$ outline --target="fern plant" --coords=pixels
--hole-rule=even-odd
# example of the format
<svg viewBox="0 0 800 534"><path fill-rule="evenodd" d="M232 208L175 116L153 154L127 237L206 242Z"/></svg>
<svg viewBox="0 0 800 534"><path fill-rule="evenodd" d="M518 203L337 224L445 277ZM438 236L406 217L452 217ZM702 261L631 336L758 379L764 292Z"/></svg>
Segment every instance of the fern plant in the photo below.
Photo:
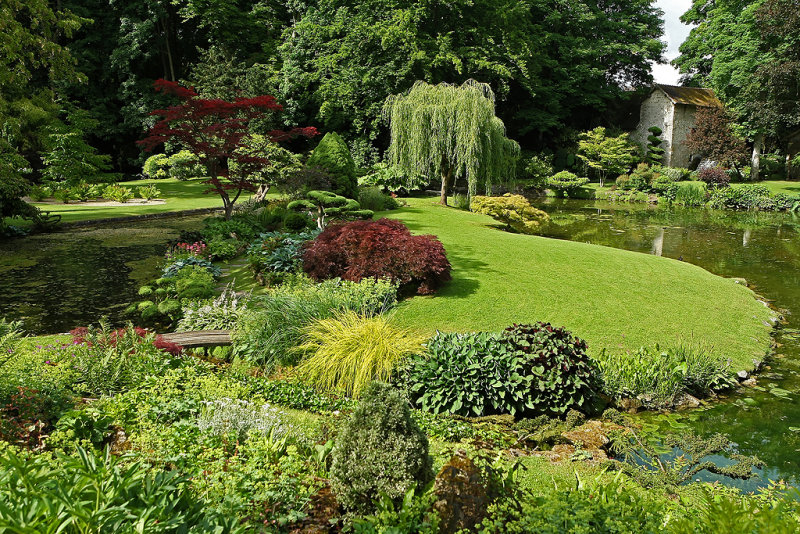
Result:
<svg viewBox="0 0 800 534"><path fill-rule="evenodd" d="M317 320L305 330L304 342L298 349L311 355L298 368L300 375L321 390L338 391L348 396L359 397L364 388L373 380L385 381L389 380L395 367L407 357L420 351L422 339L392 326L385 317L379 316L369 318L363 317L352 311L348 311L333 317Z"/></svg>

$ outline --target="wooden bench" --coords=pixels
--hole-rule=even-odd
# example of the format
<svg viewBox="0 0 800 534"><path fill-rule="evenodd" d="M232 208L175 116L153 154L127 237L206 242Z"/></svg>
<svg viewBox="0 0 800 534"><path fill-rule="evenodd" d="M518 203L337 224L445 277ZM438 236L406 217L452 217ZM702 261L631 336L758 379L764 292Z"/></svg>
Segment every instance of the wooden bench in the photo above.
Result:
<svg viewBox="0 0 800 534"><path fill-rule="evenodd" d="M221 346L231 346L231 340L230 331L226 330L208 330L204 331L199 331L183 332L163 334L162 340L178 344L185 348L206 348Z"/></svg>

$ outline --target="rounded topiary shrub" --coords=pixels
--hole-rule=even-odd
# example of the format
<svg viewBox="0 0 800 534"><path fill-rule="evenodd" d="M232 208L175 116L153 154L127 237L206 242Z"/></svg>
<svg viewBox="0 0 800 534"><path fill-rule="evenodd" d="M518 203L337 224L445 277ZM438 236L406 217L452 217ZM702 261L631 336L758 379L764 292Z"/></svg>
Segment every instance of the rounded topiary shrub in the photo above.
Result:
<svg viewBox="0 0 800 534"><path fill-rule="evenodd" d="M403 393L387 384L373 381L367 388L359 405L337 437L332 454L332 464L330 474L331 486L339 502L345 509L361 513L370 513L374 508L373 501L384 494L399 504L411 488L427 484L433 478L432 465L427 437L411 417L408 401Z"/></svg>
<svg viewBox="0 0 800 534"><path fill-rule="evenodd" d="M343 139L336 132L329 132L322 139L311 155L307 163L307 167L324 169L332 178L331 191L347 198L356 198L358 194L358 186L355 163L349 149Z"/></svg>
<svg viewBox="0 0 800 534"><path fill-rule="evenodd" d="M516 373L533 377L533 383L525 397L525 406L534 413L564 414L570 409L586 411L595 395L596 369L586 351L587 347L586 342L562 327L555 327L548 323L538 322L534 324L515 324L503 331L502 338L521 364Z"/></svg>
<svg viewBox="0 0 800 534"><path fill-rule="evenodd" d="M443 245L432 235L412 235L409 229L399 221L391 219L359 221L329 226L313 241L308 244L303 255L303 269L309 276L317 281L336 278L358 282L366 278L387 278L399 285L402 292L414 291L418 294L431 294L450 278L451 265L447 259Z"/></svg>

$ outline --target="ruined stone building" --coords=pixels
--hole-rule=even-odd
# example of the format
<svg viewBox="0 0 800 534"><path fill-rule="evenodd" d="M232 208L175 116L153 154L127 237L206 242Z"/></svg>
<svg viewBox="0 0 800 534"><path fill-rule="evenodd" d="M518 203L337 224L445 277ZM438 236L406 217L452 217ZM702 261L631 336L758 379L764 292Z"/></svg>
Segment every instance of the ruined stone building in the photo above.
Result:
<svg viewBox="0 0 800 534"><path fill-rule="evenodd" d="M663 164L672 167L690 167L692 155L685 145L686 137L695 123L695 114L698 107L723 107L711 89L683 87L657 84L640 107L640 121L635 131L631 133L631 139L646 148L649 127L658 126L662 131L661 138L663 142L660 146L665 150Z"/></svg>

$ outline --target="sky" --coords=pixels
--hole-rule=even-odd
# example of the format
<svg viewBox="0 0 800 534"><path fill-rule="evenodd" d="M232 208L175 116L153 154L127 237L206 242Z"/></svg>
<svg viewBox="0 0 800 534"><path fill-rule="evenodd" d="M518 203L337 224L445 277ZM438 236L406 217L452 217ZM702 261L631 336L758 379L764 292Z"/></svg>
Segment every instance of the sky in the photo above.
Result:
<svg viewBox="0 0 800 534"><path fill-rule="evenodd" d="M656 5L664 11L665 15L665 33L664 40L667 42L668 48L665 54L666 59L670 61L679 55L679 47L689 34L691 27L683 24L679 19L681 15L691 7L692 0L656 0ZM653 74L656 82L671 85L678 85L679 73L671 64L665 65L653 65Z"/></svg>

